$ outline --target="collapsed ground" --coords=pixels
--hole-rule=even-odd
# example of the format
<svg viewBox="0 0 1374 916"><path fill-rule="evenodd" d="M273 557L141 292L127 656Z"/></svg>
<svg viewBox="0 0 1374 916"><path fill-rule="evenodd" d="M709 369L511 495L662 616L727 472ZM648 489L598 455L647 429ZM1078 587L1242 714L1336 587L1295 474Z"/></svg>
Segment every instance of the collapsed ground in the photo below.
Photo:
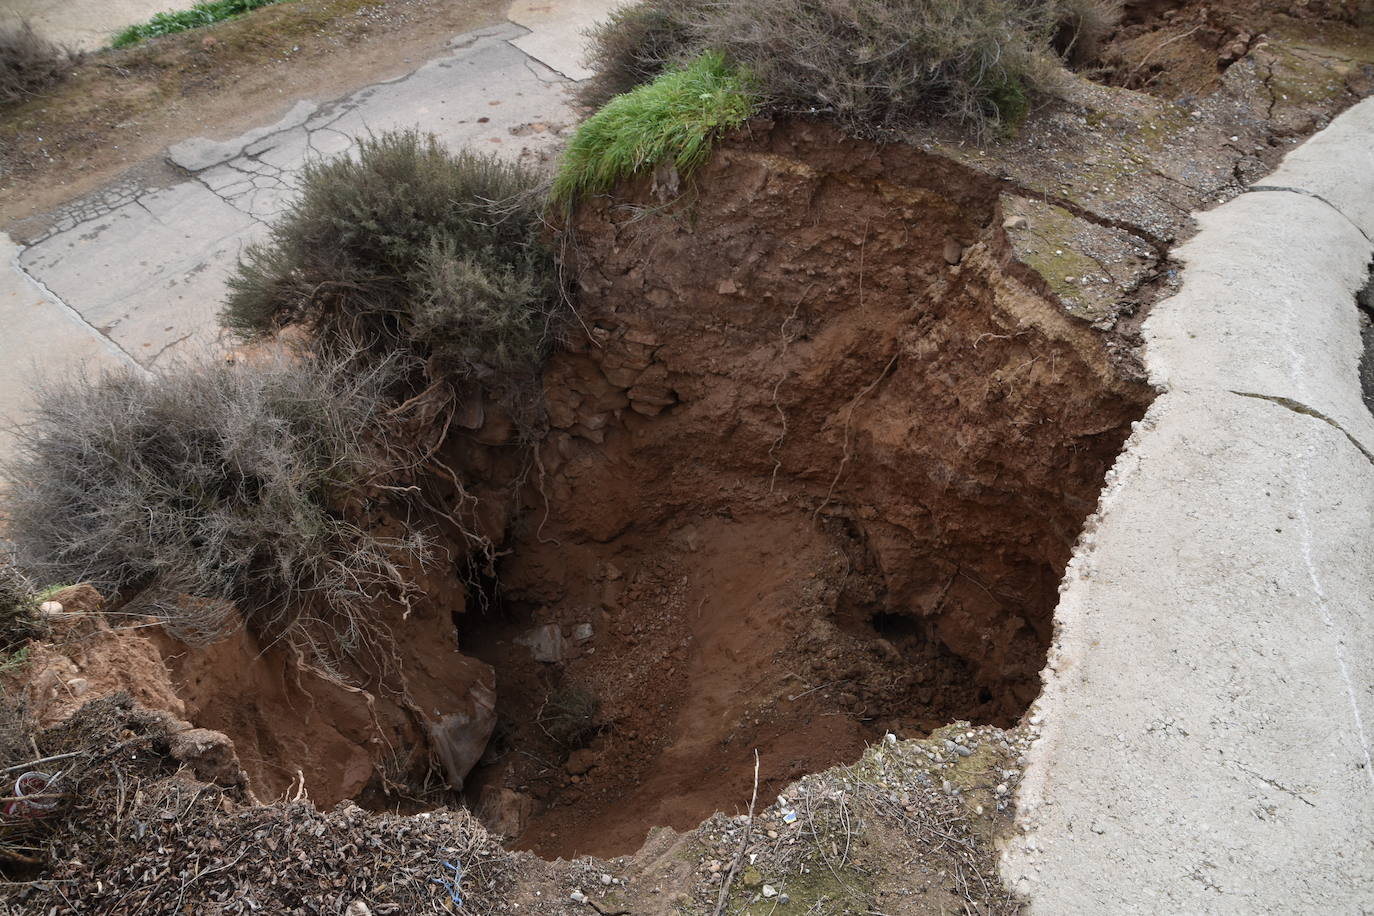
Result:
<svg viewBox="0 0 1374 916"><path fill-rule="evenodd" d="M843 830L816 829L800 843L810 859L794 861L798 798L825 798L840 825L872 794L842 769L810 782L816 793L786 789L803 774L854 761L885 731L907 739L961 717L983 727L897 745L898 772L878 794L900 810L965 797L952 817L1005 826L1020 731L1008 734L1036 693L1060 572L1118 446L1150 395L1135 376L1131 334L1143 308L1173 281L1166 253L1191 210L1227 197L1273 164L1289 143L1371 88L1370 48L1341 25L1284 19L1267 39L1252 35L1240 57L1220 62L1227 47L1198 46L1204 96L1181 100L1148 81L1165 99L1079 84L1007 142L981 150L935 131L915 147L865 145L808 122L753 122L688 183L666 170L581 209L573 228L584 333L546 372L551 430L525 487L482 492L484 518L505 554L478 592L462 567L426 572L427 600L404 619L413 638L401 647L408 697L364 697L311 675L245 635L200 653L155 635L90 636L50 650L29 695L55 719L94 691L134 686L148 703L229 735L258 799L303 794L324 807L349 797L377 810L443 799L413 706L436 708L456 693L495 735L464 791L494 831L546 855L631 853L654 824L689 830L714 810L743 811L758 747L763 803L784 791L755 840L765 866L740 878L741 904L783 873L798 904L934 913L952 897L911 898L885 882L904 865L881 851L938 845L917 829L896 840L871 808L853 817L877 852L852 876ZM572 888L648 911L710 905L741 825L718 818L681 838L663 832L622 866L550 865L520 856L501 903L558 909L529 888L563 899ZM506 419L489 406L467 411L466 469L509 481L521 467ZM1122 43L1153 36L1137 53L1192 44L1193 19L1227 15L1189 8L1129 22ZM910 765L982 760L965 785ZM406 819L366 820L376 842L391 849ZM332 824L331 816L286 807L282 823ZM442 901L441 891L417 879L416 900ZM804 882L807 868L833 875L839 886ZM132 894L137 870L105 880ZM936 868L910 882L953 886ZM79 860L55 874L93 880ZM157 862L152 845L127 854ZM346 903L340 889L312 899ZM135 652L146 667L113 662Z"/></svg>

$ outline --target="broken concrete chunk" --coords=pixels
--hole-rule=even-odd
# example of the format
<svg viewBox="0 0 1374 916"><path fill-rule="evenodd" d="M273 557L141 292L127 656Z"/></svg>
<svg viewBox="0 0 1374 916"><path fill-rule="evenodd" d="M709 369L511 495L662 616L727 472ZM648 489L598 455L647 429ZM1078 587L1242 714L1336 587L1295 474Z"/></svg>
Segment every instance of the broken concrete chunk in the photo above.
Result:
<svg viewBox="0 0 1374 916"><path fill-rule="evenodd" d="M456 791L461 791L466 777L483 755L496 723L495 708L496 695L492 687L480 681L470 686L466 700L466 708L454 713L441 716L437 721L428 723L431 743L443 766L450 786Z"/></svg>
<svg viewBox="0 0 1374 916"><path fill-rule="evenodd" d="M550 623L538 627L516 640L517 644L529 647L533 658L538 662L555 663L563 659L565 652L565 642L558 624Z"/></svg>

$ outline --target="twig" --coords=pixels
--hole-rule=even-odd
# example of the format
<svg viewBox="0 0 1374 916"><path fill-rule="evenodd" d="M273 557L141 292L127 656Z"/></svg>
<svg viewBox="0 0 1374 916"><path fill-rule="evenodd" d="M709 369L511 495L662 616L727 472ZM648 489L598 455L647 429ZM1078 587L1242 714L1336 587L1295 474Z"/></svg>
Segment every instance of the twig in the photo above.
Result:
<svg viewBox="0 0 1374 916"><path fill-rule="evenodd" d="M759 780L759 753L755 748L755 760L753 788L749 810L748 820L741 843L724 880L713 916L722 916L726 907L731 887L746 854L754 822Z"/></svg>
<svg viewBox="0 0 1374 916"><path fill-rule="evenodd" d="M851 401L848 407L844 426L843 443L844 449L841 462L831 483L825 499L813 513L813 519L819 516L829 503L842 476L844 468L850 459L849 436L849 430L855 408L862 399L881 383L893 367L902 353L899 349L891 358L880 374Z"/></svg>
<svg viewBox="0 0 1374 916"><path fill-rule="evenodd" d="M815 284L808 285L791 312L783 321L780 327L781 347L777 362L781 368L781 373L775 384L772 392L773 404L780 417L782 429L778 436L771 445L768 453L774 464L770 480L769 493L774 491L777 475L782 466L781 460L776 454L785 439L788 431L787 418L778 398L780 387L788 376L785 360L789 346L793 339L787 332L788 323L795 319L799 310Z"/></svg>

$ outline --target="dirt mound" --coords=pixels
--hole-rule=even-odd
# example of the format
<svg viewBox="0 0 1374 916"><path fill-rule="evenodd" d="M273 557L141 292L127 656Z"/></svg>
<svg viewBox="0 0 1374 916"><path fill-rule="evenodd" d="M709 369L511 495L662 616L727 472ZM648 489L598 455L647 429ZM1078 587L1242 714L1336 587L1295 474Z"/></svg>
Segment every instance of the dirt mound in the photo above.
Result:
<svg viewBox="0 0 1374 916"><path fill-rule="evenodd" d="M483 782L531 793L539 807L522 842L544 854L617 853L634 849L652 824L688 828L748 788L753 747L763 754L767 800L787 781L856 756L883 729L918 735L958 718L1009 726L1036 695L1061 571L1107 468L1150 395L1121 370L1104 335L1069 315L1011 255L997 181L908 147L868 145L817 125L756 123L716 154L685 198L664 204L649 181L628 195L585 207L576 224L582 314L591 334L576 350L556 357L545 378L553 431L541 451L545 476L499 574L505 616L460 625L463 649L497 668L506 746L522 750L486 767ZM602 730L586 753L562 766L567 750L540 733L541 709L572 686L600 697ZM541 626L546 660L524 645Z"/></svg>

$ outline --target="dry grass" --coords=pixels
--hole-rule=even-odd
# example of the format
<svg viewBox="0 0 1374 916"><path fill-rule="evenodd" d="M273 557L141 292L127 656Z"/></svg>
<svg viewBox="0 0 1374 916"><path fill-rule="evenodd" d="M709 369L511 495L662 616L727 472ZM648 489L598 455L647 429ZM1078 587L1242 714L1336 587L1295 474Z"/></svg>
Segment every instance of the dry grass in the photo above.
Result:
<svg viewBox="0 0 1374 916"><path fill-rule="evenodd" d="M69 49L47 40L36 34L27 21L15 26L0 28L0 104L13 103L29 98L63 79L73 65L79 60L80 56Z"/></svg>

